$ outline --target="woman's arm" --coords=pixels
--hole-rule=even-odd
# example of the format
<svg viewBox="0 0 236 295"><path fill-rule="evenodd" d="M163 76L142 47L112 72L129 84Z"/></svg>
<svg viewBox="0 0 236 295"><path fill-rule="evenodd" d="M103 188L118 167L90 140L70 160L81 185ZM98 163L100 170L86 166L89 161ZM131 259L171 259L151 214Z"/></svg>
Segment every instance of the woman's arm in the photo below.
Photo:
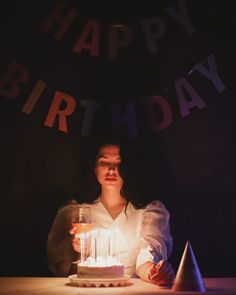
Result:
<svg viewBox="0 0 236 295"><path fill-rule="evenodd" d="M71 213L73 209L73 205L69 205L60 209L57 214L49 233L47 242L47 246L48 262L50 270L57 276L66 276L73 273L76 273L76 265L72 264L72 262L78 259L78 253L73 249L72 242L72 237L69 231L71 228Z"/></svg>
<svg viewBox="0 0 236 295"><path fill-rule="evenodd" d="M143 213L142 218L140 237L140 249L139 253L137 257L136 268L136 273L141 279L161 285L172 281L174 276L174 272L171 266L167 261L168 257L169 257L172 250L172 238L170 232L169 217L169 213L165 207L161 202L157 201L152 201L146 208Z"/></svg>

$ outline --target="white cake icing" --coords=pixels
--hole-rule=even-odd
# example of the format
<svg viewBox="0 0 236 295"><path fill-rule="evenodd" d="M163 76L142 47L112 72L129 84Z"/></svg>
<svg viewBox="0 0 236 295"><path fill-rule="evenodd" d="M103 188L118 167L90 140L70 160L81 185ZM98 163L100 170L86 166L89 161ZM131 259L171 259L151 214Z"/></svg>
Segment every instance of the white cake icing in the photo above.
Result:
<svg viewBox="0 0 236 295"><path fill-rule="evenodd" d="M124 266L123 264L108 266L94 266L82 265L78 264L77 269L77 275L78 277L89 278L114 278L123 277L124 275Z"/></svg>

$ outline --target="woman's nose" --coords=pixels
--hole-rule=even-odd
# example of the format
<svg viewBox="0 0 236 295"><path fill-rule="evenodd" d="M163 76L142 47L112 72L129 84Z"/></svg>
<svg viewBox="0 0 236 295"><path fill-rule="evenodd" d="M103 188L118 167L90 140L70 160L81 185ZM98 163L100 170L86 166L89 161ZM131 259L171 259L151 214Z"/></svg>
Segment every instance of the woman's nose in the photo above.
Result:
<svg viewBox="0 0 236 295"><path fill-rule="evenodd" d="M116 172L116 165L112 165L112 164L108 166L108 171L111 172Z"/></svg>

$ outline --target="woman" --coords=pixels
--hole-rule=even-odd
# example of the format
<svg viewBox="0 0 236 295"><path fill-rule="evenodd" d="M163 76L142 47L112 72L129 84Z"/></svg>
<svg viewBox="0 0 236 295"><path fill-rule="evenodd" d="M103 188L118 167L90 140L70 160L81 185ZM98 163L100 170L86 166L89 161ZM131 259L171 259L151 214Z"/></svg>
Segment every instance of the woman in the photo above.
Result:
<svg viewBox="0 0 236 295"><path fill-rule="evenodd" d="M171 283L174 277L174 272L171 266L167 261L172 249L172 239L169 229L169 214L164 205L158 201L153 201L141 209L130 196L127 189L128 178L126 173L129 167L124 167L126 164L124 152L120 143L113 141L109 141L99 145L96 155L94 174L100 186L100 193L96 200L86 205L90 206L94 222L94 226L97 228L113 229L118 227L123 237L120 244L121 260L124 264L126 274L133 275L137 275L143 280L160 285L165 285ZM74 231L71 227L71 214L75 204L71 204L64 207L59 210L49 234L48 239L47 248L49 260L49 266L55 275L61 276L65 276L76 272L75 265L71 263L76 260L80 248L78 239L73 238Z"/></svg>

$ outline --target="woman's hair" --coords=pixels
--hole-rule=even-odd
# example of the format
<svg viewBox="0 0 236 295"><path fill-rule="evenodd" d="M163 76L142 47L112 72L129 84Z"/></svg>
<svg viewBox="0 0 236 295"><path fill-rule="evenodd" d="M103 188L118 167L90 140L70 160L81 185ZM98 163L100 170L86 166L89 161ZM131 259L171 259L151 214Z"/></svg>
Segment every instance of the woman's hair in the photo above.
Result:
<svg viewBox="0 0 236 295"><path fill-rule="evenodd" d="M81 193L82 199L78 200L81 202L93 203L97 199L100 194L101 187L96 177L95 172L95 167L97 159L98 154L101 147L109 145L119 146L120 150L121 162L119 168L120 174L123 180L123 187L121 191L122 196L127 200L127 203L130 202L137 208L142 208L146 206L148 202L144 200L142 192L143 190L142 186L143 182L142 177L143 168L142 170L141 160L136 147L131 143L118 136L110 136L101 138L98 139L96 143L91 145L90 151L91 155L88 160L84 174L85 176L83 188Z"/></svg>

